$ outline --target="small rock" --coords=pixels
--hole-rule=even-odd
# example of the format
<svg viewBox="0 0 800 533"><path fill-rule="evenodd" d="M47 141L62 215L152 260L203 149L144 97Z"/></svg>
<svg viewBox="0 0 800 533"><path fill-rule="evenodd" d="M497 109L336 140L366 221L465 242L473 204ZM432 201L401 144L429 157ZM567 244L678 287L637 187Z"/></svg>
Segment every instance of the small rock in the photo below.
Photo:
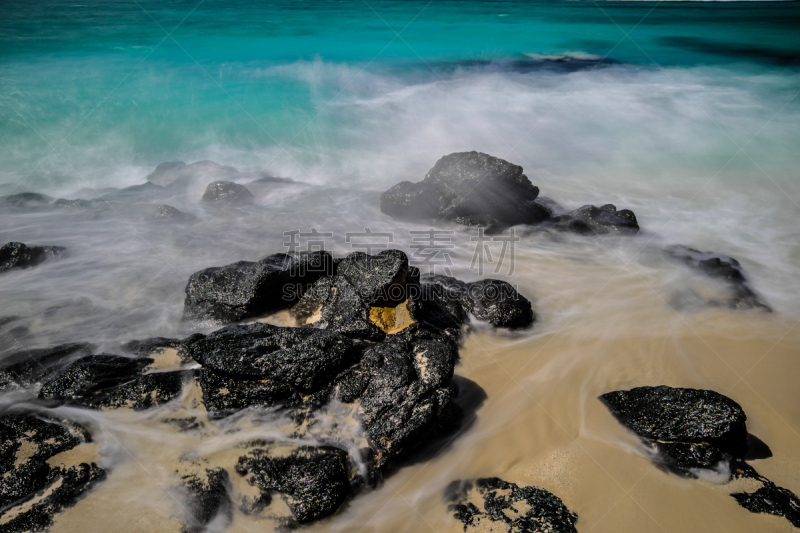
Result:
<svg viewBox="0 0 800 533"><path fill-rule="evenodd" d="M257 449L240 458L236 469L240 476L247 476L250 483L256 485L264 492L281 494L298 524L303 524L329 516L334 513L351 494L347 453L337 448L304 446L296 449L284 457L272 457L268 450Z"/></svg>
<svg viewBox="0 0 800 533"><path fill-rule="evenodd" d="M187 218L190 216L176 208L168 205L160 205L156 210L155 215L154 215L156 219L167 220L178 220Z"/></svg>
<svg viewBox="0 0 800 533"><path fill-rule="evenodd" d="M57 246L37 246L31 247L19 242L10 242L0 247L0 272L15 269L30 268L36 266L49 259L54 258L66 256L66 248Z"/></svg>
<svg viewBox="0 0 800 533"><path fill-rule="evenodd" d="M589 205L584 206L567 214L556 216L551 219L552 224L557 228L566 230L583 235L598 235L607 234L634 235L638 233L639 229L638 223L635 215L632 211L625 209L617 211L615 205L607 204L600 207Z"/></svg>
<svg viewBox="0 0 800 533"><path fill-rule="evenodd" d="M577 533L575 526L579 516L568 509L560 498L545 490L534 486L522 487L497 478L481 478L469 481L461 480L452 482L445 491L445 501L450 504L448 509L455 512L454 517L464 523L464 530L486 531L501 530L510 533L532 533L536 532L559 533Z"/></svg>
<svg viewBox="0 0 800 533"><path fill-rule="evenodd" d="M186 516L186 523L182 529L182 533L193 533L203 531L205 526L218 516L224 514L226 521L230 521L232 514L232 505L229 494L230 480L227 471L221 468L206 469L202 468L196 468L197 471L182 476L181 481L187 497Z"/></svg>
<svg viewBox="0 0 800 533"><path fill-rule="evenodd" d="M216 181L209 184L205 192L202 197L202 200L208 202L223 202L233 204L246 204L254 202L253 194L244 186L228 181Z"/></svg>

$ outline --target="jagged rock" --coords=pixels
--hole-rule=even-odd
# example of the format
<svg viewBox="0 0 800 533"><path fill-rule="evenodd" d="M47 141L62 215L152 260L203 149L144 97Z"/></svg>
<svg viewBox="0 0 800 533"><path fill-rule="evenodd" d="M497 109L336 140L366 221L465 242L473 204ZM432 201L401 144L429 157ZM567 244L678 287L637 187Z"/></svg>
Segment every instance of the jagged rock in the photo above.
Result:
<svg viewBox="0 0 800 533"><path fill-rule="evenodd" d="M92 462L82 462L82 458L92 455L88 453L74 453L62 454L80 447L85 450L85 444L90 441L88 433L80 426L62 421L49 420L30 414L0 416L0 508L5 516L0 526L0 530L11 533L46 530L53 522L53 516L62 509L72 504L76 498L104 476L105 471Z"/></svg>
<svg viewBox="0 0 800 533"><path fill-rule="evenodd" d="M304 446L296 449L287 456L281 457L271 456L269 450L257 449L240 458L236 470L239 475L248 476L248 481L267 493L277 493L281 495L293 514L296 523L303 524L332 515L351 494L347 453L337 448Z"/></svg>
<svg viewBox="0 0 800 533"><path fill-rule="evenodd" d="M215 416L223 416L251 406L272 406L278 404L294 405L300 402L300 398L296 391L288 385L272 379L244 379L216 373L203 367L198 374L198 380L201 387L203 402L207 410Z"/></svg>
<svg viewBox="0 0 800 533"><path fill-rule="evenodd" d="M94 347L87 343L71 343L43 349L24 350L13 354L4 359L9 363L0 368L0 391L15 386L30 386L37 382L48 379L61 370L72 360L80 356L90 355Z"/></svg>
<svg viewBox="0 0 800 533"><path fill-rule="evenodd" d="M471 314L479 320L487 322L495 327L518 329L530 327L535 322L535 315L530 301L515 290L513 286L506 282L492 279L486 279L470 283L466 283L451 277L440 275L433 275L422 278L423 285L429 285L438 297L448 303L448 307L454 315L459 314L456 303L460 304L464 311Z"/></svg>
<svg viewBox="0 0 800 533"><path fill-rule="evenodd" d="M771 308L759 298L754 291L750 288L749 283L739 262L734 258L711 252L704 252L681 245L674 245L666 248L665 253L670 257L711 278L725 283L729 287L730 295L728 299L719 301L715 300L709 301L709 305L723 306L742 309L760 309L770 312Z"/></svg>
<svg viewBox="0 0 800 533"><path fill-rule="evenodd" d="M182 533L193 533L203 531L204 527L219 515L225 516L226 521L230 521L232 514L232 505L229 494L230 481L227 471L221 468L206 469L197 467L197 471L181 476L182 485L187 496L185 523L182 529Z"/></svg>
<svg viewBox="0 0 800 533"><path fill-rule="evenodd" d="M506 531L510 533L532 533L536 532L559 533L577 533L575 526L579 516L567 508L560 498L541 488L530 486L524 488L497 478L481 478L473 480L461 480L452 482L445 491L445 500L449 505L448 510L455 511L454 517L464 523L464 531Z"/></svg>
<svg viewBox="0 0 800 533"><path fill-rule="evenodd" d="M173 371L169 372L158 372L146 374L120 385L104 390L88 402L89 406L108 408L129 408L135 410L145 410L168 402L181 394L184 383L192 372L185 371Z"/></svg>
<svg viewBox="0 0 800 533"><path fill-rule="evenodd" d="M406 275L408 271L408 259L406 254L398 250L385 250L375 255L371 256L361 252L354 252L345 257L337 266L337 274L345 278L352 285L361 301L370 306L386 306L399 303L407 299L407 295L405 291Z"/></svg>
<svg viewBox="0 0 800 533"><path fill-rule="evenodd" d="M293 254L274 254L256 262L243 261L222 267L213 267L194 273L190 278L186 288L186 298L184 306L184 319L197 320L208 320L218 323L232 322L289 308L296 303L307 287L321 277L333 271L333 260L328 252L317 252Z"/></svg>
<svg viewBox="0 0 800 533"><path fill-rule="evenodd" d="M233 204L244 204L251 203L255 200L252 194L245 186L227 181L216 181L209 184L205 192L202 197L202 200L208 202L223 202Z"/></svg>
<svg viewBox="0 0 800 533"><path fill-rule="evenodd" d="M451 220L472 224L490 221L496 225L509 226L519 224L535 224L547 219L550 213L539 204L534 203L540 190L523 174L522 167L489 155L473 151L452 154L442 157L427 174L424 180L418 183L401 182L381 195L381 212L397 218L422 218Z"/></svg>
<svg viewBox="0 0 800 533"><path fill-rule="evenodd" d="M62 257L66 255L66 248L57 246L35 246L31 247L19 242L10 242L0 247L0 272L15 269L30 268L36 266L49 259L58 257Z"/></svg>
<svg viewBox="0 0 800 533"><path fill-rule="evenodd" d="M190 345L188 349L192 358L204 367L218 373L250 379L272 379L306 391L314 391L332 380L338 372L350 364L354 356L352 352L353 344L349 338L333 332L307 328L289 328L260 323L227 326Z"/></svg>
<svg viewBox="0 0 800 533"><path fill-rule="evenodd" d="M362 424L375 451L374 466L381 468L409 454L415 449L454 429L460 420L460 408L454 403L455 389L451 381L457 355L455 342L421 330L388 336L385 341L367 348L358 364L337 376L334 392L341 402L358 402L356 416Z"/></svg>
<svg viewBox="0 0 800 533"><path fill-rule="evenodd" d="M52 379L43 385L38 396L43 399L64 401L73 400L83 401L91 399L100 391L120 384L133 378L145 367L154 361L148 358L140 358L136 359L108 354L86 356L74 362Z"/></svg>
<svg viewBox="0 0 800 533"><path fill-rule="evenodd" d="M19 193L0 197L0 206L21 207L39 207L49 205L53 200L53 198L39 193L29 192Z"/></svg>
<svg viewBox="0 0 800 533"><path fill-rule="evenodd" d="M599 207L587 205L569 213L552 217L550 221L554 227L583 235L597 235L606 234L633 235L639 232L638 222L635 215L631 210L625 209L618 211L614 205L608 204Z"/></svg>

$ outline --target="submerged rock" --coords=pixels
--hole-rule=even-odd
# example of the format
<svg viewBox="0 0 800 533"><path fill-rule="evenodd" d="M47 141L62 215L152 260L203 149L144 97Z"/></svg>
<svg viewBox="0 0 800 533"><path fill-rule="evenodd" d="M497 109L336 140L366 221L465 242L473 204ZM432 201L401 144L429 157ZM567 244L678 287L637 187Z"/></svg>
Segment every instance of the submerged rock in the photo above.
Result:
<svg viewBox="0 0 800 533"><path fill-rule="evenodd" d="M18 351L4 359L9 362L0 369L0 390L4 390L15 386L20 387L26 387L50 378L64 368L70 362L77 357L90 355L93 349L93 345L86 343L70 343L49 348Z"/></svg>
<svg viewBox="0 0 800 533"><path fill-rule="evenodd" d="M154 217L157 220L174 220L172 221L189 220L194 218L191 214L185 213L170 205L161 205L155 210Z"/></svg>
<svg viewBox="0 0 800 533"><path fill-rule="evenodd" d="M90 459L97 454L87 445L90 440L86 430L72 423L45 419L31 414L15 414L0 417L0 505L3 514L0 524L2 531L12 533L44 530L52 525L54 515L74 502L76 498L105 476L105 471Z"/></svg>
<svg viewBox="0 0 800 533"><path fill-rule="evenodd" d="M608 234L631 235L638 233L639 227L635 214L629 209L617 210L613 204L607 204L600 207L587 205L571 212L553 217L550 221L554 227L583 235L597 235Z"/></svg>
<svg viewBox="0 0 800 533"><path fill-rule="evenodd" d="M158 372L146 374L120 385L104 390L89 401L89 405L97 407L110 408L129 408L135 410L145 410L166 403L179 396L182 392L184 383L192 375L190 371L174 371L170 372Z"/></svg>
<svg viewBox="0 0 800 533"><path fill-rule="evenodd" d="M256 262L242 261L222 267L213 267L194 273L190 278L185 290L184 319L225 323L258 316L288 308L296 303L307 287L321 277L333 272L333 260L329 253L323 251L297 254L274 254Z"/></svg>
<svg viewBox="0 0 800 533"><path fill-rule="evenodd" d="M522 167L484 153L474 152L452 153L441 158L427 174L424 180L418 183L401 182L381 195L381 212L397 218L420 218L454 220L463 222L477 220L471 217L488 217L503 225L532 224L545 220L550 214L534 203L540 190L523 174Z"/></svg>
<svg viewBox="0 0 800 533"><path fill-rule="evenodd" d="M202 197L202 200L208 202L224 202L227 204L246 204L251 203L255 200L252 194L245 186L227 181L216 181L209 184L205 192Z"/></svg>
<svg viewBox="0 0 800 533"><path fill-rule="evenodd" d="M59 208L70 209L81 209L90 207L93 203L91 201L83 199L69 199L59 198L53 203L53 207Z"/></svg>
<svg viewBox="0 0 800 533"><path fill-rule="evenodd" d="M704 252L681 245L674 245L666 248L665 252L668 256L713 279L718 280L727 285L730 295L728 299L720 301L714 300L707 302L711 305L743 309L760 309L770 312L771 308L752 290L740 264L736 259L712 252Z"/></svg>
<svg viewBox="0 0 800 533"><path fill-rule="evenodd" d="M0 206L21 207L39 207L49 205L53 200L53 198L39 193L29 192L24 192L0 197Z"/></svg>
<svg viewBox="0 0 800 533"><path fill-rule="evenodd" d="M74 362L52 379L43 385L38 396L43 399L64 401L73 400L89 400L102 390L118 385L133 378L145 367L153 361L148 358L135 359L109 354L101 354L84 357Z"/></svg>
<svg viewBox="0 0 800 533"><path fill-rule="evenodd" d="M438 297L447 302L448 308L453 309L453 315L460 314L455 305L460 305L464 312L471 314L479 320L487 322L495 327L502 328L518 329L530 327L535 322L535 315L530 301L515 290L513 286L506 282L492 279L486 279L470 283L466 283L449 276L437 275L423 277L423 285L429 285Z"/></svg>
<svg viewBox="0 0 800 533"><path fill-rule="evenodd" d="M31 247L19 242L10 242L0 247L0 272L16 269L30 268L36 266L49 259L54 258L66 256L66 248L57 246L35 246Z"/></svg>
<svg viewBox="0 0 800 533"><path fill-rule="evenodd" d="M273 457L267 449L257 449L240 458L236 470L239 475L247 476L248 482L259 487L263 491L268 494L276 493L281 495L291 511L297 523L302 524L332 515L351 494L347 453L337 448L303 446L292 451L287 457Z"/></svg>
<svg viewBox="0 0 800 533"><path fill-rule="evenodd" d="M497 478L481 478L473 480L461 480L452 482L445 491L445 500L449 505L448 509L455 512L454 517L464 523L464 531L506 531L510 533L532 533L536 532L559 533L577 533L575 526L579 516L568 509L560 498L545 490L537 487L522 487Z"/></svg>

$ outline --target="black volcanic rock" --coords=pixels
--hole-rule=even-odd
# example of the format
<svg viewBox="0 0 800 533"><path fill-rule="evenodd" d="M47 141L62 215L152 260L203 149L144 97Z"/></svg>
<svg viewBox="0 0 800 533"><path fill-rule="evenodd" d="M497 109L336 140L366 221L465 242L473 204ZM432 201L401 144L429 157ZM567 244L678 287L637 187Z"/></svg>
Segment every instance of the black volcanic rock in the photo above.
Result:
<svg viewBox="0 0 800 533"><path fill-rule="evenodd" d="M663 443L677 443L710 445L737 456L744 456L748 450L745 412L736 402L714 391L659 386L655 387L640 387L629 390L604 393L600 398L622 424L642 438Z"/></svg>
<svg viewBox="0 0 800 533"><path fill-rule="evenodd" d="M207 411L215 417L222 416L253 406L262 406L266 407L281 404L294 405L300 402L299 394L291 386L272 379L245 379L217 373L206 368L199 370L198 379L202 393L202 399Z"/></svg>
<svg viewBox="0 0 800 533"><path fill-rule="evenodd" d="M221 468L206 469L197 467L196 471L181 476L181 484L187 497L185 510L183 533L198 533L205 530L205 526L218 516L223 515L228 522L232 516L232 503L229 495L230 483L228 472Z"/></svg>
<svg viewBox="0 0 800 533"><path fill-rule="evenodd" d="M281 495L290 509L297 523L304 524L333 514L351 494L347 453L337 448L304 446L296 449L287 456L281 457L274 457L266 450L257 449L240 458L236 469L240 476L248 476L248 481L268 494L277 493Z"/></svg>
<svg viewBox="0 0 800 533"><path fill-rule="evenodd" d="M188 379L191 372L183 371L171 371L150 373L137 377L132 380L105 390L88 402L90 406L109 408L129 408L135 410L145 410L166 403L179 396L183 389L184 382Z"/></svg>
<svg viewBox="0 0 800 533"><path fill-rule="evenodd" d="M484 279L476 282L466 283L449 276L435 275L424 277L422 281L423 285L429 285L439 298L448 303L454 315L458 315L458 309L453 307L458 303L466 312L471 314L479 320L487 322L493 326L501 328L520 329L529 327L535 322L535 315L530 301L516 291L513 286L506 282L492 279Z"/></svg>
<svg viewBox="0 0 800 533"><path fill-rule="evenodd" d="M786 518L794 526L800 529L800 498L789 490L776 485L768 479L760 475L751 467L740 460L735 462L732 468L732 477L736 479L743 478L757 481L762 485L753 492L739 492L730 494L742 507L754 513L764 513Z"/></svg>
<svg viewBox="0 0 800 533"><path fill-rule="evenodd" d="M424 180L418 183L401 182L381 195L381 211L395 218L418 219L443 219L471 225L476 223L480 225L489 220L500 226L510 226L518 224L535 224L547 219L550 213L539 204L534 203L540 190L523 174L522 167L483 153L473 152L452 153L441 158L427 174Z"/></svg>
<svg viewBox="0 0 800 533"><path fill-rule="evenodd" d="M2 531L11 533L46 530L52 525L54 515L74 503L75 499L103 477L105 472L93 462L81 462L81 453L59 455L65 452L78 448L90 440L86 429L68 422L48 419L31 414L14 414L0 417L0 507L9 517L0 527Z"/></svg>
<svg viewBox="0 0 800 533"><path fill-rule="evenodd" d="M406 276L408 269L408 259L405 253L398 250L385 250L371 256L361 252L352 252L337 264L337 274L346 279L355 290L358 296L367 306L386 306L406 300L405 288Z"/></svg>
<svg viewBox="0 0 800 533"><path fill-rule="evenodd" d="M351 350L353 343L349 338L333 332L308 328L288 328L259 323L245 325L234 325L225 327L190 345L188 351L194 360L214 372L251 379L271 379L308 391L316 390L333 379L337 373L351 363Z"/></svg>
<svg viewBox="0 0 800 533"><path fill-rule="evenodd" d="M635 214L629 209L617 210L613 204L607 204L600 207L589 205L584 206L567 214L555 216L549 221L557 228L584 235L599 235L606 234L635 235L640 230Z"/></svg>
<svg viewBox="0 0 800 533"><path fill-rule="evenodd" d="M460 480L452 482L445 491L445 500L449 505L448 510L454 511L454 517L464 523L464 531L505 531L509 533L577 533L575 526L579 516L568 509L560 498L541 488L530 486L524 488L497 478L481 478L473 480Z"/></svg>
<svg viewBox="0 0 800 533"><path fill-rule="evenodd" d="M221 267L208 268L192 274L185 290L184 319L224 323L236 321L285 309L295 304L307 287L321 277L333 272L333 259L326 251L294 254L274 254L256 262L242 261Z"/></svg>
<svg viewBox="0 0 800 533"><path fill-rule="evenodd" d="M66 255L66 248L57 246L37 246L29 247L23 243L17 242L10 242L0 247L0 272L15 269L30 268L36 266L49 259L59 257Z"/></svg>
<svg viewBox="0 0 800 533"><path fill-rule="evenodd" d="M145 367L154 361L148 358L140 358L136 359L108 354L86 356L75 361L52 379L44 384L40 390L39 397L43 399L64 401L73 400L84 401L92 398L102 390L118 385L135 377Z"/></svg>
<svg viewBox="0 0 800 533"><path fill-rule="evenodd" d="M0 391L15 386L30 386L37 382L48 379L65 367L77 357L90 355L94 347L87 343L71 343L43 349L24 350L10 355L3 359L8 362L0 368Z"/></svg>
<svg viewBox="0 0 800 533"><path fill-rule="evenodd" d="M208 202L222 202L236 204L246 204L251 203L255 200L252 194L245 186L227 181L216 181L209 184L205 192L202 197L202 200Z"/></svg>
<svg viewBox="0 0 800 533"><path fill-rule="evenodd" d="M705 275L712 279L719 280L728 286L731 296L725 301L712 301L708 304L741 309L761 309L768 312L772 309L759 298L757 294L752 290L739 261L731 257L711 252L704 252L681 245L674 245L666 248L665 253L671 258L681 262L690 268Z"/></svg>

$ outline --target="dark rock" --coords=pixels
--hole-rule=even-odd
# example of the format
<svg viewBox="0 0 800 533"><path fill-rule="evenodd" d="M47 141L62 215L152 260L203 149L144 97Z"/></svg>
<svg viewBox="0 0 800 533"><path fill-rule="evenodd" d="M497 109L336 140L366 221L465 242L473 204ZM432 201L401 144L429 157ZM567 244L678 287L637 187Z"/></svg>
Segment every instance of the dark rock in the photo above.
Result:
<svg viewBox="0 0 800 533"><path fill-rule="evenodd" d="M748 449L745 413L736 402L714 391L657 386L635 388L628 391L617 391L604 394L599 397L622 424L642 438L663 443L675 443L709 445L739 457L746 455ZM696 457L696 452L691 452Z"/></svg>
<svg viewBox="0 0 800 533"><path fill-rule="evenodd" d="M183 533L190 533L199 532L217 516L224 515L229 522L232 516L232 505L229 494L230 486L230 481L227 471L221 468L199 469L195 472L180 477L187 496L186 517L186 523L182 529Z"/></svg>
<svg viewBox="0 0 800 533"><path fill-rule="evenodd" d="M0 272L13 269L30 268L36 266L49 259L58 257L62 257L66 255L66 248L57 246L39 246L29 247L23 243L15 242L9 242L0 248Z"/></svg>
<svg viewBox="0 0 800 533"><path fill-rule="evenodd" d="M146 358L133 359L116 355L103 354L84 357L71 364L54 378L43 385L39 393L39 398L51 400L85 400L93 398L100 390L115 386L131 379L147 365L152 363L152 359Z"/></svg>
<svg viewBox="0 0 800 533"><path fill-rule="evenodd" d="M0 368L0 391L16 385L26 387L43 380L48 379L61 370L70 362L77 357L90 355L93 349L93 345L86 343L71 343L43 349L24 350L13 354L4 359L8 363Z"/></svg>
<svg viewBox="0 0 800 533"><path fill-rule="evenodd" d="M385 333L369 319L371 308L360 298L357 290L347 279L339 275L322 278L312 285L295 306L290 311L299 324L307 325L339 333L354 338L379 341L385 337Z"/></svg>
<svg viewBox="0 0 800 533"><path fill-rule="evenodd" d="M31 192L24 192L0 197L0 206L21 207L37 207L49 205L54 200L50 197L42 194Z"/></svg>
<svg viewBox="0 0 800 533"><path fill-rule="evenodd" d="M730 291L730 297L724 301L710 301L708 304L743 309L760 309L770 312L771 308L765 303L760 298L751 288L740 263L734 258L711 252L704 252L681 245L674 245L666 248L665 251L668 256L713 279L718 280L727 285Z"/></svg>
<svg viewBox="0 0 800 533"><path fill-rule="evenodd" d="M204 368L199 371L198 379L202 392L203 403L208 411L216 416L223 416L251 406L262 406L266 407L278 404L297 404L300 400L299 396L292 387L278 381L270 379L255 380L218 374L208 369Z"/></svg>
<svg viewBox="0 0 800 533"><path fill-rule="evenodd" d="M789 490L778 486L766 478L760 475L751 467L739 459L733 466L732 473L734 478L746 478L756 480L763 485L753 492L738 492L730 495L743 507L754 513L766 513L786 518L794 526L800 528L800 498Z"/></svg>
<svg viewBox="0 0 800 533"><path fill-rule="evenodd" d="M205 192L202 197L202 201L213 202L222 202L236 204L243 204L252 203L254 200L252 193L244 186L228 181L216 181L209 184Z"/></svg>
<svg viewBox="0 0 800 533"><path fill-rule="evenodd" d="M122 345L122 349L128 353L134 354L138 356L147 356L157 351L165 349L178 349L183 345L183 341L177 339L161 337L153 337L145 339L130 341Z"/></svg>
<svg viewBox="0 0 800 533"><path fill-rule="evenodd" d="M184 383L191 373L186 371L172 371L151 373L138 377L126 383L105 390L97 396L91 399L88 404L95 407L112 408L129 408L135 410L145 410L168 402L181 394Z"/></svg>
<svg viewBox="0 0 800 533"><path fill-rule="evenodd" d="M0 526L0 530L11 533L44 530L53 524L53 515L71 504L93 484L104 476L104 471L94 463L80 462L81 453L72 454L67 457L58 455L79 447L90 440L88 434L82 427L63 421L48 420L29 414L0 416L0 508L11 517Z"/></svg>
<svg viewBox="0 0 800 533"><path fill-rule="evenodd" d="M333 262L329 253L323 251L289 255L276 253L257 262L242 261L222 267L213 267L194 273L187 284L183 319L202 320L225 323L258 316L288 308L295 304L308 286L321 277L332 272Z"/></svg>
<svg viewBox="0 0 800 533"><path fill-rule="evenodd" d="M451 382L457 354L455 342L422 332L415 334L407 332L390 336L383 342L366 349L358 366L341 376L337 388L341 401L358 399L357 417L361 422L377 454L374 459L376 467L383 467L410 454L413 450L454 429L460 420L460 410L454 402L455 389Z"/></svg>
<svg viewBox="0 0 800 533"><path fill-rule="evenodd" d="M632 211L625 209L617 211L615 205L607 204L600 207L589 205L584 206L567 214L556 216L550 219L553 225L557 228L584 235L618 234L623 235L635 235L640 230L635 215Z"/></svg>
<svg viewBox="0 0 800 533"><path fill-rule="evenodd" d="M160 220L179 220L184 219L191 218L191 216L181 211L174 207L167 205L160 205L156 210L154 217Z"/></svg>
<svg viewBox="0 0 800 533"><path fill-rule="evenodd" d="M431 331L444 334L455 339L459 339L461 327L469 321L469 317L458 299L446 301L439 296L436 285L429 283L419 285L419 295L413 294L409 300L409 310L414 319L423 327Z"/></svg>
<svg viewBox="0 0 800 533"><path fill-rule="evenodd" d="M339 371L351 364L353 356L351 350L353 343L349 338L333 332L307 328L290 328L261 323L234 325L223 328L192 344L188 349L192 358L203 366L217 373L252 379L272 379L306 391L316 390L333 379Z"/></svg>
<svg viewBox="0 0 800 533"><path fill-rule="evenodd" d="M452 153L439 160L420 183L402 182L384 193L381 198L381 212L399 218L432 218L479 224L484 222L501 226L509 226L526 223L531 224L541 222L549 216L549 212L534 202L540 192L523 173L522 167L483 153L473 152Z"/></svg>
<svg viewBox="0 0 800 533"><path fill-rule="evenodd" d="M240 458L236 469L240 476L248 476L248 481L268 493L276 493L281 494L297 522L303 524L329 516L334 513L351 494L349 475L348 458L346 452L337 448L303 446L284 457L272 457L267 450L257 449Z"/></svg>
<svg viewBox="0 0 800 533"><path fill-rule="evenodd" d="M75 199L71 200L69 199L59 198L53 203L53 207L69 209L80 209L89 207L93 204L90 201L82 199Z"/></svg>
<svg viewBox="0 0 800 533"><path fill-rule="evenodd" d="M469 481L461 480L452 482L445 491L445 500L449 505L448 509L455 512L454 517L463 523L465 532L469 530L484 531L502 530L511 533L530 533L537 532L560 533L577 533L575 526L579 516L567 508L560 498L545 490L537 487L522 487L497 478L481 478Z"/></svg>
<svg viewBox="0 0 800 533"><path fill-rule="evenodd" d="M457 303L461 305L464 311L471 314L479 320L487 322L495 327L517 329L530 327L534 323L535 318L530 301L515 290L513 286L506 282L492 279L486 279L470 283L466 283L451 277L440 275L424 276L422 285L430 285L437 296L447 303L449 308L454 316L458 315L458 309L454 307Z"/></svg>
<svg viewBox="0 0 800 533"><path fill-rule="evenodd" d="M355 290L361 300L369 306L387 306L393 303L398 303L408 299L405 290L406 276L408 269L408 259L405 253L398 250L385 250L377 254L371 256L361 252L354 252L345 257L337 266L337 274L345 278Z"/></svg>

